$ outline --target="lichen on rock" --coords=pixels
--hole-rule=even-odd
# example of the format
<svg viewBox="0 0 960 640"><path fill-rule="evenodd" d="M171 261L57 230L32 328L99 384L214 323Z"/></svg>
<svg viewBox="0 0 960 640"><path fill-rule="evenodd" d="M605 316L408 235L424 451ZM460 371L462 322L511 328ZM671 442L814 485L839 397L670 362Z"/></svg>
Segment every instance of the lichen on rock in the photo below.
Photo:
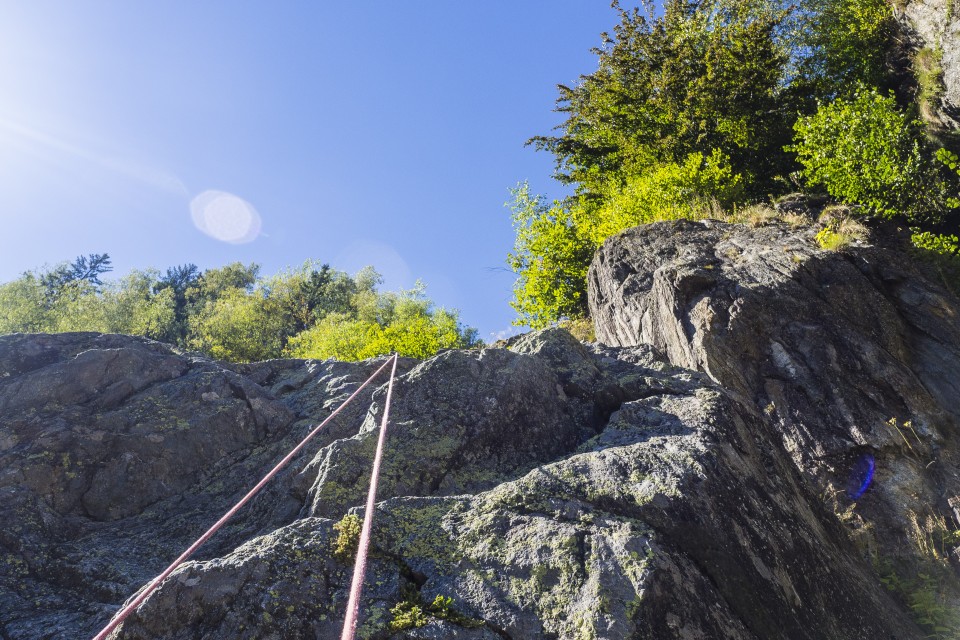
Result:
<svg viewBox="0 0 960 640"><path fill-rule="evenodd" d="M889 248L865 246L824 253L804 230L773 224L757 228L713 222L676 222L630 230L606 243L591 267L591 294L599 344L582 344L558 328L512 339L510 348L445 352L422 362L403 359L396 384L358 631L361 638L479 639L760 638L926 638L934 615L957 598L960 488L957 484L960 304ZM345 363L292 360L228 366L137 338L91 334L0 336L0 508L8 517L0 538L0 635L10 639L92 636L131 594L153 577L382 362ZM342 626L358 522L363 516L369 469L387 390L375 384L193 559L181 567L118 629L115 638L337 638Z"/></svg>

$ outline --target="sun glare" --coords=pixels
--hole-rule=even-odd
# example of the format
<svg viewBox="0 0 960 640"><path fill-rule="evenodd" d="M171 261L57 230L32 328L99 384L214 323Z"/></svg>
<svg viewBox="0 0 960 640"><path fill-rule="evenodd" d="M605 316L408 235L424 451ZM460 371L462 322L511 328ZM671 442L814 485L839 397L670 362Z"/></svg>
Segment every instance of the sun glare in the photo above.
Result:
<svg viewBox="0 0 960 640"><path fill-rule="evenodd" d="M250 242L257 238L261 229L261 218L255 208L248 202L234 194L215 190L207 190L192 199L190 205L191 215L195 226L204 233L215 239L232 244L241 244Z"/></svg>

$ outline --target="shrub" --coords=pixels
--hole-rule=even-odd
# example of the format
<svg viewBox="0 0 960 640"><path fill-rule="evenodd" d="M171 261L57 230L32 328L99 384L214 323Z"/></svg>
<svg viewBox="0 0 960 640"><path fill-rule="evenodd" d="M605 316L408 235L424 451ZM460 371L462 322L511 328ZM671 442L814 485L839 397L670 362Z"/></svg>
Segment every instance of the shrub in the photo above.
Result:
<svg viewBox="0 0 960 640"><path fill-rule="evenodd" d="M892 96L883 96L876 90L861 87L851 100L841 98L820 106L814 115L800 118L795 125L795 143L791 148L804 168L802 174L810 185L821 185L831 195L845 202L861 204L871 213L887 218L903 215L911 221L938 220L946 205L942 184L929 157L919 121L910 119L898 109Z"/></svg>
<svg viewBox="0 0 960 640"><path fill-rule="evenodd" d="M398 604L391 608L392 618L388 628L392 633L426 625L433 618L446 620L464 628L475 628L483 626L483 621L469 617L457 611L453 606L454 602L452 597L437 595L431 604L424 604L418 591L410 589L405 592L404 598Z"/></svg>
<svg viewBox="0 0 960 640"><path fill-rule="evenodd" d="M333 555L339 561L344 564L351 564L357 553L362 527L362 520L355 514L347 514L339 521L333 525L333 529L338 533L337 537L333 544Z"/></svg>
<svg viewBox="0 0 960 640"><path fill-rule="evenodd" d="M939 148L936 153L936 158L954 173L960 175L960 158L952 152L944 148ZM952 196L947 198L947 206L954 208L960 207L960 198Z"/></svg>
<svg viewBox="0 0 960 640"><path fill-rule="evenodd" d="M625 179L613 178L604 184L599 195L574 198L548 206L540 196L532 196L525 182L513 190L514 227L517 233L514 250L508 257L508 264L518 276L511 304L521 317L514 324L527 324L536 330L560 321L582 319L588 314L586 276L593 254L606 238L634 226L664 220L720 217L723 207L729 206L742 197L742 178L732 170L728 157L715 149L709 156L699 153L689 154L683 162L652 164L645 171Z"/></svg>
<svg viewBox="0 0 960 640"><path fill-rule="evenodd" d="M556 321L566 318L582 318L587 314L586 275L595 247L575 225L571 212L558 201L549 207L540 196L531 195L527 183L522 183L512 190L513 202L508 204L513 212L513 223L516 234L514 250L508 255L507 262L518 278L514 286L514 297L510 304L520 314L515 324L526 324L535 329L543 328Z"/></svg>
<svg viewBox="0 0 960 640"><path fill-rule="evenodd" d="M715 149L708 157L699 152L690 154L682 163L665 163L648 167L645 172L629 177L623 185L613 181L604 188L604 203L597 208L582 206L573 208L573 216L581 232L595 247L599 247L605 239L628 228L657 221L683 219L698 219L715 215L723 208L730 206L742 197L743 186L741 176L732 170L728 157Z"/></svg>
<svg viewBox="0 0 960 640"><path fill-rule="evenodd" d="M936 234L929 232L912 229L911 241L915 247L932 253L937 255L949 257L960 257L960 239L954 235Z"/></svg>
<svg viewBox="0 0 960 640"><path fill-rule="evenodd" d="M430 617L424 613L420 603L414 600L403 600L390 609L392 618L389 624L389 630L393 633L413 628L418 628L425 625L430 621Z"/></svg>

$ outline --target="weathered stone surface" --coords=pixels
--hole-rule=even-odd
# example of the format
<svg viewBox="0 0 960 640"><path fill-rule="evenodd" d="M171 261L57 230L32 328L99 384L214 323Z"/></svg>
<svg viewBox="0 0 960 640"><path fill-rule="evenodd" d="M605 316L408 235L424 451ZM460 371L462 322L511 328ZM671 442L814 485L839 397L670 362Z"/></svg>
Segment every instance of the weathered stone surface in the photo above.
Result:
<svg viewBox="0 0 960 640"><path fill-rule="evenodd" d="M324 412L322 401L353 392L379 363L338 366L334 363L284 362L273 376L278 382L293 370L316 372L299 386L299 402L287 402L244 376L208 360L179 355L166 345L124 336L88 334L0 336L0 511L4 525L0 532L0 638L53 638L90 636L120 602L175 557L297 441ZM291 480L304 463L299 461L233 522L205 553L231 549L244 540L292 522L303 505L290 493ZM316 446L334 441L349 423L338 420L330 433L319 436Z"/></svg>
<svg viewBox="0 0 960 640"><path fill-rule="evenodd" d="M945 91L939 106L939 117L954 129L960 124L960 15L953 0L910 0L896 7L896 14L908 35L913 37L915 48L926 48L940 56Z"/></svg>
<svg viewBox="0 0 960 640"><path fill-rule="evenodd" d="M803 476L809 489L858 527L853 531L885 575L916 575L939 563L952 547L930 550L928 541L960 528L949 504L960 494L960 446L960 304L955 297L917 271L916 261L895 248L861 245L838 253L822 251L811 241L812 229L796 233L779 224L757 229L707 221L657 224L633 229L607 241L595 258L590 271L591 304L599 340L612 345L652 344L676 365L704 371L767 424ZM946 607L960 607L956 570L938 574L939 595ZM867 458L875 463L874 481L852 511L851 482L860 482L859 467Z"/></svg>
<svg viewBox="0 0 960 640"><path fill-rule="evenodd" d="M955 542L928 527L933 517L956 529L957 484L958 304L894 250L865 246L838 255L820 252L805 231L680 222L633 230L606 244L590 270L600 344L582 345L561 329L535 332L512 341L511 348L445 352L424 362L400 361L368 574L360 611L360 637L479 640L573 638L908 639L928 636L911 618L909 585ZM7 524L0 532L0 638L91 637L135 590L154 576L383 362L276 361L227 366L140 339L92 334L0 337L0 510ZM115 634L115 638L338 638L352 569L333 525L347 513L362 515L371 458L386 394L385 378L378 381L192 561L178 569ZM877 466L875 480L856 502L846 494L856 462L868 454ZM956 578L938 572L935 594L949 607ZM397 629L400 606L426 624ZM453 598L445 615L429 608L437 597Z"/></svg>

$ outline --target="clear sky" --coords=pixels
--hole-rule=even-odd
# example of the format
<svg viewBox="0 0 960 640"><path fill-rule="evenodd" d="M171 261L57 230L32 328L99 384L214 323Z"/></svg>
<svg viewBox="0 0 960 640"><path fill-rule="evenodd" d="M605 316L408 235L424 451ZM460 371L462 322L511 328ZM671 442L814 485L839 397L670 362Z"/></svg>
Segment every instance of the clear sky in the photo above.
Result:
<svg viewBox="0 0 960 640"><path fill-rule="evenodd" d="M597 64L589 51L618 20L608 2L581 0L459 2L454 0L388 2L98 1L0 1L0 281L11 280L24 271L94 252L111 254L117 276L132 269L194 263L204 269L236 261L260 263L267 275L314 258L351 273L370 263L385 275L385 288L410 287L419 277L436 304L460 309L463 320L488 340L508 328L515 315L509 304L514 277L504 266L513 238L506 202L509 188L527 178L534 190L556 196L561 190L551 179L552 158L522 144L532 135L549 133L560 117L552 111L558 83L571 84Z"/></svg>

